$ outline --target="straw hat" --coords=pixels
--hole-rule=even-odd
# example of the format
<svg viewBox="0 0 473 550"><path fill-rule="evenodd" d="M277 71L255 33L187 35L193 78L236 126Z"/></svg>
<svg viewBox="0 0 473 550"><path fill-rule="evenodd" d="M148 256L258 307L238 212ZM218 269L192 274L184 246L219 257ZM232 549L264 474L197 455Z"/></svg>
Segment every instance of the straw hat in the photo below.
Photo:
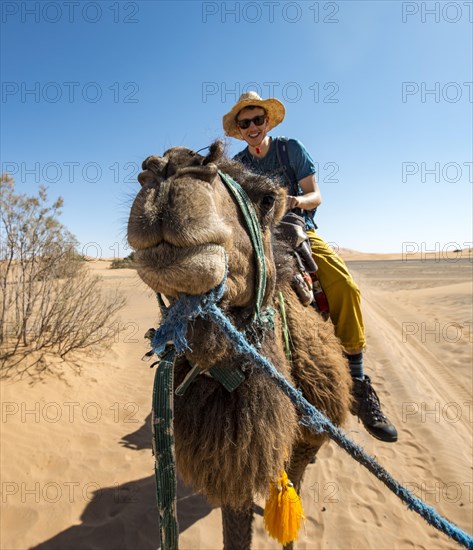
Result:
<svg viewBox="0 0 473 550"><path fill-rule="evenodd" d="M272 98L264 100L254 91L250 91L241 95L238 101L233 107L230 112L223 116L223 128L226 135L238 139L242 139L239 129L235 121L236 117L240 111L246 107L260 107L266 110L269 119L267 131L270 130L282 122L285 116L285 107L278 99Z"/></svg>

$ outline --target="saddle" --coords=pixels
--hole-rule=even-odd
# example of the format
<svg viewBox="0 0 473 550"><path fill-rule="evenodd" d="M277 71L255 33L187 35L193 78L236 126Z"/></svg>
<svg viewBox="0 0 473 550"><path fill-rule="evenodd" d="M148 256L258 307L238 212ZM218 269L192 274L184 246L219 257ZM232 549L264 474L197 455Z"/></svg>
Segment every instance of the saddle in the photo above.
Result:
<svg viewBox="0 0 473 550"><path fill-rule="evenodd" d="M292 280L292 286L299 298L302 304L306 307L312 304L326 320L328 318L329 310L327 298L321 286L316 274L318 267L313 257L309 238L305 230L305 219L301 216L293 212L288 212L283 218L279 224L279 228L284 239L291 248L293 257L295 258L297 268Z"/></svg>

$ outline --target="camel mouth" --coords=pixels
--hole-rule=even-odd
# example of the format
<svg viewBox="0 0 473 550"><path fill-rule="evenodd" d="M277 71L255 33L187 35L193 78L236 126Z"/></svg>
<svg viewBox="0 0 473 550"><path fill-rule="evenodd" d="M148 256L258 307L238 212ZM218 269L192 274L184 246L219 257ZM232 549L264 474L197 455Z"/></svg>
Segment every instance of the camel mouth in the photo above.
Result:
<svg viewBox="0 0 473 550"><path fill-rule="evenodd" d="M165 242L135 251L135 257L137 265L137 271L141 279L155 291L170 296L177 296L181 293L196 295L206 292L216 287L224 278L226 267L226 254L225 247L221 244L209 243L187 247L178 247Z"/></svg>

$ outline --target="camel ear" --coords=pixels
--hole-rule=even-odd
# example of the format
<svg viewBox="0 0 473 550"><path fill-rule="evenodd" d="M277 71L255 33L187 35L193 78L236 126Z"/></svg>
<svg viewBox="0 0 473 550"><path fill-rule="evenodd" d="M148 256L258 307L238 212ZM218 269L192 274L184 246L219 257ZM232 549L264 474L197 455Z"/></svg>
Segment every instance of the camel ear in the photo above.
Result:
<svg viewBox="0 0 473 550"><path fill-rule="evenodd" d="M209 153L204 159L202 163L204 165L215 162L224 156L225 152L225 145L223 140L217 140L213 142L209 148Z"/></svg>
<svg viewBox="0 0 473 550"><path fill-rule="evenodd" d="M176 171L175 177L181 177L187 175L192 175L194 178L206 181L210 183L217 176L218 170L217 165L211 163L204 166L195 166L185 167L180 169Z"/></svg>

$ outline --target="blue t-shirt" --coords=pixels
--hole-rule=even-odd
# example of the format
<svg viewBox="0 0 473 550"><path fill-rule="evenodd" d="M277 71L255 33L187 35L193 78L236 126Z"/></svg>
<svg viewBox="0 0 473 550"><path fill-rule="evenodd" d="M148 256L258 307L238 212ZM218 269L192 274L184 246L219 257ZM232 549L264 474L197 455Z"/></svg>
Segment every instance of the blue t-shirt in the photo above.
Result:
<svg viewBox="0 0 473 550"><path fill-rule="evenodd" d="M283 185L288 187L289 185L284 175L277 156L276 143L277 138L272 138L267 154L262 158L254 157L249 151L248 146L232 158L243 164L254 173L264 175L279 181ZM308 176L317 173L314 162L307 150L301 142L295 139L288 139L284 138L287 142L287 147L290 165L294 171L297 181L299 181ZM312 217L308 212L304 211L307 228L315 228ZM298 185L298 196L304 193Z"/></svg>

